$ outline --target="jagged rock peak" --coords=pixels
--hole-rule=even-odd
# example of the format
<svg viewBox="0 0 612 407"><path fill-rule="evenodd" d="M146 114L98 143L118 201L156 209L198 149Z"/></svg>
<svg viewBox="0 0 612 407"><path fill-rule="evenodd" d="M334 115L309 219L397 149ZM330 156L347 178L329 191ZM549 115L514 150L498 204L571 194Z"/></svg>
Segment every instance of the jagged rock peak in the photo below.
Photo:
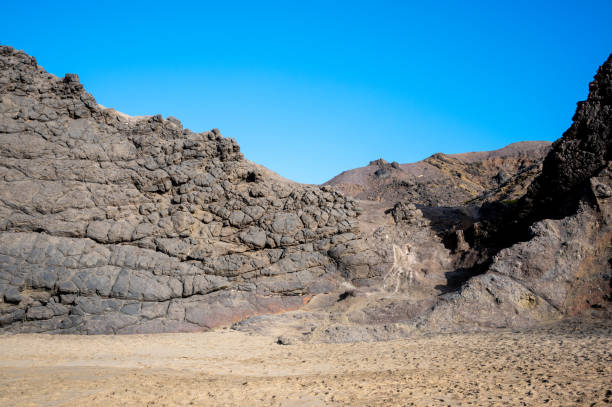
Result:
<svg viewBox="0 0 612 407"><path fill-rule="evenodd" d="M541 175L536 178L530 188L526 197L527 211L532 211L535 218L554 217L559 218L575 211L581 198L590 187L589 179L605 169L611 159L612 129L612 54L607 60L599 69L589 87L589 94L587 100L578 103L571 127L564 133L563 137L556 141L544 162Z"/></svg>

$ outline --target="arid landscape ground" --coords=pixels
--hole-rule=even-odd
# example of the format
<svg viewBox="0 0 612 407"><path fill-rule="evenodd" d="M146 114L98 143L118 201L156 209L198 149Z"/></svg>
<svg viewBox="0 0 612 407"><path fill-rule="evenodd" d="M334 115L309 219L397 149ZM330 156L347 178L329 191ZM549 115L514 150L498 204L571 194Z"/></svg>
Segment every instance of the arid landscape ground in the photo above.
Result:
<svg viewBox="0 0 612 407"><path fill-rule="evenodd" d="M192 405L249 406L525 406L605 406L612 402L612 327L599 321L591 324L568 323L526 331L501 330L493 332L423 335L401 340L371 343L278 345L274 337L224 330L202 333L111 336L45 335L0 336L0 406L188 406Z"/></svg>

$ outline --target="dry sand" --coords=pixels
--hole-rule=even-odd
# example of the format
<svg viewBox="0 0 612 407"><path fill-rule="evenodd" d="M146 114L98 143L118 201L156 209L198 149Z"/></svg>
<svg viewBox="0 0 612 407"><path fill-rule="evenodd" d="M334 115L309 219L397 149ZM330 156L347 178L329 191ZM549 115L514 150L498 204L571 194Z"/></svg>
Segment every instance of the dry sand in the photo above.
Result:
<svg viewBox="0 0 612 407"><path fill-rule="evenodd" d="M206 333L115 336L68 336L30 335L0 336L0 406L158 406L189 405L274 406L376 406L415 405L419 406L500 405L600 406L612 402L612 344L610 328L592 331L554 329L519 333L510 331L468 334L442 334L381 343L276 345L274 337L253 335L227 330Z"/></svg>

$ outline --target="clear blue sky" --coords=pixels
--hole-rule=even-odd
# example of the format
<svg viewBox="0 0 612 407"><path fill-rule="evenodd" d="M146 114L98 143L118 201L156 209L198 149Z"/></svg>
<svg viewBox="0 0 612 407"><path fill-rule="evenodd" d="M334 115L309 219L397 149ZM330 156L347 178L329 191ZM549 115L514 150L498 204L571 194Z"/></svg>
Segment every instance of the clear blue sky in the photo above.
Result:
<svg viewBox="0 0 612 407"><path fill-rule="evenodd" d="M327 1L161 2L53 2L3 2L0 42L33 54L45 69L61 77L65 72L78 73L82 82L100 103L132 115L157 114L177 116L190 130L203 131L216 127L239 142L246 157L292 179L309 183L320 183L347 169L362 166L379 157L404 163L420 160L435 152L451 153L495 149L519 140L556 140L570 124L576 101L584 99L597 68L612 51L612 1L402 1Z"/></svg>

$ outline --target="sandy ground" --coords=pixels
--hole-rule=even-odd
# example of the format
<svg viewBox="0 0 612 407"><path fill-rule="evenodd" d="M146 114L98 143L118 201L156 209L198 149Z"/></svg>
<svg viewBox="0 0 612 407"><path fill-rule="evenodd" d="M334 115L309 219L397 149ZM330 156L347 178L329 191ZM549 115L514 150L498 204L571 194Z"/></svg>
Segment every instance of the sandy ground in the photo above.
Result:
<svg viewBox="0 0 612 407"><path fill-rule="evenodd" d="M381 343L277 345L274 337L259 336L227 330L206 333L115 336L65 336L31 335L0 336L0 406L167 406L178 405L279 406L374 406L415 405L419 406L500 405L600 406L612 403L612 334L608 329L594 332L547 330L524 333L510 331L472 334L442 334Z"/></svg>

